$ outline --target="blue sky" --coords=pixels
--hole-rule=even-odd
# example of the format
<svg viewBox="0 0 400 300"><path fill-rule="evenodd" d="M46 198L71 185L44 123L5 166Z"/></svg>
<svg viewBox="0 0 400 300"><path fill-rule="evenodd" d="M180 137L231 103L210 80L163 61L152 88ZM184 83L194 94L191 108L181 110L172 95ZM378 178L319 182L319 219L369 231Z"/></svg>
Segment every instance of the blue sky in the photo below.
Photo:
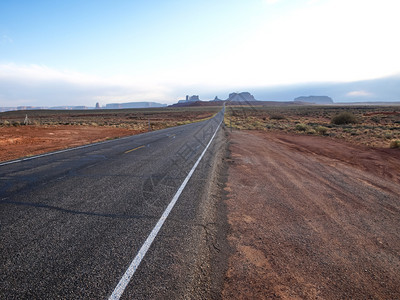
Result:
<svg viewBox="0 0 400 300"><path fill-rule="evenodd" d="M348 82L398 77L400 73L400 43L398 37L400 2L396 0L222 0L185 1L181 0L157 1L81 1L22 1L1 0L0 5L0 106L32 105L37 106L82 105L94 106L96 102L103 104L114 102L145 101L172 103L188 94L199 94L202 99L211 99L216 95L226 99L228 92L245 90L252 91L285 89L298 85L329 83L346 84L347 90L340 89L339 100L400 100L399 90L381 94L386 85L379 84L380 89L370 90L364 84L359 91Z"/></svg>

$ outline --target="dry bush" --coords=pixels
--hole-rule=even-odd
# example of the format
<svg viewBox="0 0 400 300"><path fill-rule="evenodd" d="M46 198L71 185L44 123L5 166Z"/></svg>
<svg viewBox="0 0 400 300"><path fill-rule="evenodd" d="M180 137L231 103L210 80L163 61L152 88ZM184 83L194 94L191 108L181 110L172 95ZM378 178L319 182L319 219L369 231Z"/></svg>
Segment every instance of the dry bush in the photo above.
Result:
<svg viewBox="0 0 400 300"><path fill-rule="evenodd" d="M333 117L331 122L336 125L353 124L357 123L357 119L355 115L349 112L343 112Z"/></svg>
<svg viewBox="0 0 400 300"><path fill-rule="evenodd" d="M281 120L286 119L285 116L284 116L280 114L272 114L270 117L271 120Z"/></svg>
<svg viewBox="0 0 400 300"><path fill-rule="evenodd" d="M297 124L295 128L297 131L307 131L309 129L307 125L305 124L299 123L301 124Z"/></svg>
<svg viewBox="0 0 400 300"><path fill-rule="evenodd" d="M322 135L326 135L328 131L328 128L323 126L317 126L315 130L317 130L315 131Z"/></svg>
<svg viewBox="0 0 400 300"><path fill-rule="evenodd" d="M392 142L391 140L390 147L391 148L400 148L400 140L393 140Z"/></svg>
<svg viewBox="0 0 400 300"><path fill-rule="evenodd" d="M0 121L0 125L5 126L10 126L10 122L7 120L2 120L4 121Z"/></svg>

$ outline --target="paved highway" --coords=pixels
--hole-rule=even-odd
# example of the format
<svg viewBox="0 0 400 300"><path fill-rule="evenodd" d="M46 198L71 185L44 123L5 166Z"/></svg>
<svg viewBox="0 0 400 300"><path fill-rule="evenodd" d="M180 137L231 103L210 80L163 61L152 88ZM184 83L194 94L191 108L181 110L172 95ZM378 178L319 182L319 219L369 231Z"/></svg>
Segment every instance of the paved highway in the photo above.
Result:
<svg viewBox="0 0 400 300"><path fill-rule="evenodd" d="M108 299L181 186L190 171L203 152L203 157L130 281L121 293L121 299L170 298L202 298L210 296L210 258L207 252L207 237L212 229L210 224L215 217L208 195L216 161L215 155L223 145L223 133L217 129L223 118L223 110L210 120L105 142L15 162L0 164L0 299L51 299L55 298L72 299ZM215 136L208 150L204 151L215 132Z"/></svg>

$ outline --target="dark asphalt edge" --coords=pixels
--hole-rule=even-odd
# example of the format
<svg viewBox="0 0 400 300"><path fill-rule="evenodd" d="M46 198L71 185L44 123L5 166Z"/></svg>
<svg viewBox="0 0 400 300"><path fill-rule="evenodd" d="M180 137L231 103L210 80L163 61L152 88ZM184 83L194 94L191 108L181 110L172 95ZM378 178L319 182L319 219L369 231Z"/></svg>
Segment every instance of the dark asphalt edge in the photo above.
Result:
<svg viewBox="0 0 400 300"><path fill-rule="evenodd" d="M226 157L229 156L226 129L222 126L218 133L218 135L214 145L215 149L214 157L212 159L211 175L206 187L206 191L202 197L202 201L205 205L202 212L203 224L207 224L207 228L205 234L206 238L199 242L201 249L199 254L203 262L200 277L197 283L203 286L193 287L192 292L197 290L197 295L209 299L222 299L222 293L225 276L228 269L228 260L232 252L229 244L227 238L229 227L227 216L227 210L225 202L226 194L224 190L227 180L227 176L228 166L226 162ZM186 295L193 299L195 295Z"/></svg>
<svg viewBox="0 0 400 300"><path fill-rule="evenodd" d="M224 136L224 147L222 153L221 153L219 170L216 174L216 181L211 190L214 191L217 198L216 200L217 218L218 222L216 223L217 229L215 237L216 244L219 251L215 251L211 261L211 280L212 284L211 289L211 295L212 299L222 299L222 294L224 286L226 274L229 266L229 257L233 254L233 249L229 243L227 238L230 231L230 226L228 220L228 214L226 202L228 192L225 189L228 179L228 174L229 166L228 162L231 156L229 147L230 143L228 130L224 125L221 131Z"/></svg>

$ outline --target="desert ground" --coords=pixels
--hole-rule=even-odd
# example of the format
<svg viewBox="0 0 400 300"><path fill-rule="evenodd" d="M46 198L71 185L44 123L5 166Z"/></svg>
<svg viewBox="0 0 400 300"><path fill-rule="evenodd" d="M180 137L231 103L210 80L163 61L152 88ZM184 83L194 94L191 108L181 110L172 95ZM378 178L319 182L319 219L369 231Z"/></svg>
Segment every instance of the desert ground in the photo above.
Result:
<svg viewBox="0 0 400 300"><path fill-rule="evenodd" d="M227 271L223 278L222 297L240 299L396 299L400 298L400 172L400 107L298 106L277 107L227 106L225 118L225 132L228 144L227 167L224 204L226 208L229 227L227 238L230 248L227 258ZM172 109L81 112L9 112L0 114L0 161L8 160L74 146L183 124L208 118L215 114L221 107L173 108ZM351 115L344 124L336 124L333 119L344 112ZM26 113L29 118L29 125L23 125Z"/></svg>
<svg viewBox="0 0 400 300"><path fill-rule="evenodd" d="M400 139L400 106L317 106L293 105L291 106L228 106L225 116L225 123L230 127L238 129L258 130L278 132L285 132L306 135L317 135L334 138L343 141L347 141L356 145L363 145L376 148L388 148ZM334 118L339 117L344 114L347 118L333 122Z"/></svg>
<svg viewBox="0 0 400 300"><path fill-rule="evenodd" d="M400 107L248 107L228 107L225 119L229 143L228 176L225 188L229 226L228 241L233 249L225 279L223 298L256 299L396 299L400 297L400 277L398 271L400 264L400 151L397 144L400 137ZM344 112L353 116L352 122L336 125L333 119Z"/></svg>
<svg viewBox="0 0 400 300"><path fill-rule="evenodd" d="M4 161L82 145L146 132L203 120L212 117L220 108L211 107L207 108L140 109L75 111L62 110L56 111L47 110L29 111L13 111L0 113L0 161ZM27 115L28 117L27 125L23 124Z"/></svg>
<svg viewBox="0 0 400 300"><path fill-rule="evenodd" d="M400 295L400 275L398 271L400 264L400 149L374 149L327 137L293 134L277 132L228 130L229 146L228 177L225 189L227 194L226 201L230 230L227 238L233 249L225 279L223 299L398 299Z"/></svg>

